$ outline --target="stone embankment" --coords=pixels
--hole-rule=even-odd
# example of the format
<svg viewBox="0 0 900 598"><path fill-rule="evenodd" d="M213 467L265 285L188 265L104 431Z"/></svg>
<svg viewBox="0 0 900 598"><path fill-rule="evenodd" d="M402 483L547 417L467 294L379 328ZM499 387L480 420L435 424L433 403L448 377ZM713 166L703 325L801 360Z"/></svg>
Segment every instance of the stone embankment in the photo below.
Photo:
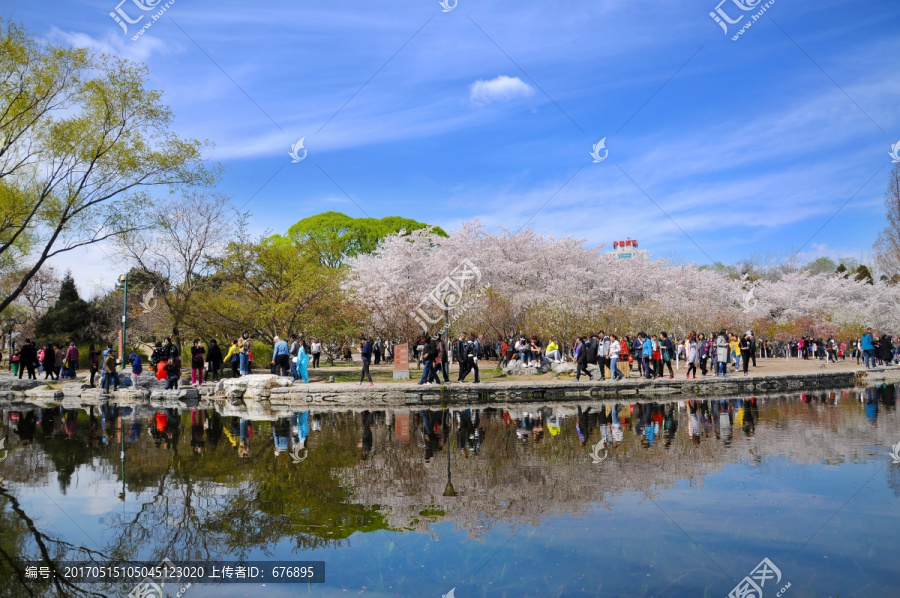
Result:
<svg viewBox="0 0 900 598"><path fill-rule="evenodd" d="M25 404L96 404L112 399L119 403L150 403L156 406L189 406L201 399L226 401L236 406L245 404L252 412L254 404L263 402L272 407L279 406L298 408L320 407L377 408L450 404L524 403L581 400L607 400L640 401L681 400L693 397L724 398L790 391L843 388L888 382L900 382L900 367L874 371L826 371L814 373L719 377L709 376L696 379L665 379L649 380L634 378L614 382L582 380L494 381L479 384L469 383L424 386L411 383L384 383L369 387L346 383L325 383L305 384L268 374L258 374L235 379L231 378L197 387L186 385L177 390L165 390L161 382L146 376L138 377L137 384L124 387L109 395L78 381L64 384L61 389L53 389L42 381L21 380L5 376L0 379L0 398L6 405Z"/></svg>

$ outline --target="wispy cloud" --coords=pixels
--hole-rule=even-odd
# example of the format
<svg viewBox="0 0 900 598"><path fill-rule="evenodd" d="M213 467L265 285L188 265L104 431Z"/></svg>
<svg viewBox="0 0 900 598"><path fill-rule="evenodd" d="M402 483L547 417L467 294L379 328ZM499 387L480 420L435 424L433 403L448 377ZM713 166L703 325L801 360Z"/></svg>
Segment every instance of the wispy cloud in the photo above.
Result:
<svg viewBox="0 0 900 598"><path fill-rule="evenodd" d="M470 100L477 105L484 105L501 101L508 101L532 96L534 92L533 88L519 78L502 75L490 80L479 80L470 85Z"/></svg>
<svg viewBox="0 0 900 598"><path fill-rule="evenodd" d="M107 54L142 62L149 60L153 55L158 53L162 54L171 51L171 45L155 37L148 35L142 36L140 40L136 42L117 34L117 30L113 30L101 37L93 37L86 33L65 31L53 26L47 39L56 43L62 43L76 47L92 49Z"/></svg>

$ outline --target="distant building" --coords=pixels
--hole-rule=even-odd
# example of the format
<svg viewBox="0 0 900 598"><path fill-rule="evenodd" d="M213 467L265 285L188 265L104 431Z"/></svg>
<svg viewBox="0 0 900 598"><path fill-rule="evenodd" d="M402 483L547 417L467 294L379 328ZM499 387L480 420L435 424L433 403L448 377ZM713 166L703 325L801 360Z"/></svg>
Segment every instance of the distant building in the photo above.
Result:
<svg viewBox="0 0 900 598"><path fill-rule="evenodd" d="M607 255L620 259L629 259L640 256L642 257L647 255L646 250L638 249L638 241L630 238L626 240L613 242L613 251L607 253Z"/></svg>

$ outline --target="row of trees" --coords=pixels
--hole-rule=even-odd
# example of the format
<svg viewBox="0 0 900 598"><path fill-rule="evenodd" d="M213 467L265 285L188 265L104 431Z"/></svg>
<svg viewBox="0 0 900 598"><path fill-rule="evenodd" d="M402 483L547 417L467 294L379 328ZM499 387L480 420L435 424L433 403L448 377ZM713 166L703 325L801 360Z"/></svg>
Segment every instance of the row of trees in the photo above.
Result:
<svg viewBox="0 0 900 598"><path fill-rule="evenodd" d="M617 260L572 238L557 239L531 231L490 233L474 221L444 240L424 230L406 236L386 239L375 252L350 259L348 287L355 295L378 298L367 306L367 325L379 334L407 339L421 333L421 325L442 315L441 297L447 297L454 330L475 330L498 339L520 332L564 339L599 328L620 333L667 330L681 337L693 330L707 332L724 328L753 329L769 338L784 339L806 334L854 338L865 325L892 331L900 331L900 288L893 277L845 276L833 266L826 272L786 265L768 269L763 276L650 259ZM466 262L479 273L453 285L453 272Z"/></svg>

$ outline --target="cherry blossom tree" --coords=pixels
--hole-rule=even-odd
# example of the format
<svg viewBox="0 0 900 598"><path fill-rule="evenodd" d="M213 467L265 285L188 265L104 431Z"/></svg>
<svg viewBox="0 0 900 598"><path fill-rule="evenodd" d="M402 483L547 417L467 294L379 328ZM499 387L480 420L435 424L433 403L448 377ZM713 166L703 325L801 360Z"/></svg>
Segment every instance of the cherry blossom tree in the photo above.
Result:
<svg viewBox="0 0 900 598"><path fill-rule="evenodd" d="M693 264L672 265L667 260L638 257L623 261L604 254L601 248L586 248L584 240L547 236L532 230L489 232L475 220L444 238L424 229L389 237L372 253L349 258L347 286L360 298L378 298L363 305L372 332L396 338L411 338L421 334L423 326L435 330L444 325L441 293L451 289L453 301L448 303L454 333L470 329L496 339L522 333L546 338L553 335L564 342L577 335L601 329L618 334L667 331L678 339L694 331L755 329L778 337L795 337L799 334L856 336L863 326L900 332L900 287L881 282L870 284L828 273L788 266L768 268L765 277L739 276L725 268L700 268ZM463 282L453 283L453 275L465 262L478 272Z"/></svg>

